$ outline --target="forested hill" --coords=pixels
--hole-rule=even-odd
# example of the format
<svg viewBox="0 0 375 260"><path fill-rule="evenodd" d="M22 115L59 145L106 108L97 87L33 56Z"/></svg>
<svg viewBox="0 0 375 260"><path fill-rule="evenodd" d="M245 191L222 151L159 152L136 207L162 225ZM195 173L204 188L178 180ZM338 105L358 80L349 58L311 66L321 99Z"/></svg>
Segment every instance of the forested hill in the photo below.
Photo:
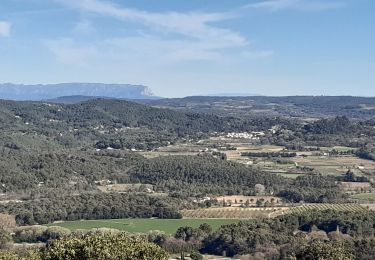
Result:
<svg viewBox="0 0 375 260"><path fill-rule="evenodd" d="M365 118L369 119L375 116L375 97L332 96L289 96L281 97L259 96L237 97L219 97L193 96L191 97L154 100L140 100L139 102L147 103L151 105L198 112L212 112L223 115L259 115L296 117L317 117L321 118L325 117L346 116L350 118Z"/></svg>
<svg viewBox="0 0 375 260"><path fill-rule="evenodd" d="M233 117L222 117L215 115L176 111L169 109L157 108L124 100L104 99L98 99L80 103L67 105L38 102L26 102L0 101L0 117L2 130L10 126L26 124L30 127L35 126L40 128L50 128L63 130L67 127L73 127L77 128L88 127L96 127L100 125L107 127L143 127L156 130L173 130L181 133L240 130L248 130L254 128L251 122Z"/></svg>
<svg viewBox="0 0 375 260"><path fill-rule="evenodd" d="M307 143L315 145L316 141L328 143L336 139L335 146L353 141L359 143L367 142L372 138L374 129L372 121L363 121L359 122L345 117L338 117L334 119L324 119L312 122L303 123L300 119L291 119L286 117L270 116L264 112L261 117L253 116L232 116L225 114L200 113L198 112L154 107L129 101L112 99L97 99L75 104L58 104L43 102L20 102L0 100L0 147L6 147L13 150L31 149L36 150L52 150L58 148L95 148L102 149L110 147L116 149L136 149L141 150L152 149L186 139L202 139L214 132L235 132L266 131L274 126L278 126L279 131L265 137L267 142L276 144ZM246 108L247 115L253 113L253 108Z"/></svg>
<svg viewBox="0 0 375 260"><path fill-rule="evenodd" d="M75 104L56 104L44 102L20 102L0 100L0 146L17 149L24 147L31 149L55 149L57 145L67 148L79 147L104 148L111 147L117 149L150 149L166 145L178 139L197 137L214 132L237 131L255 131L261 129L267 129L279 122L279 119L263 120L254 121L241 119L234 117L222 117L217 115L178 111L153 107L123 100L103 99L97 99Z"/></svg>

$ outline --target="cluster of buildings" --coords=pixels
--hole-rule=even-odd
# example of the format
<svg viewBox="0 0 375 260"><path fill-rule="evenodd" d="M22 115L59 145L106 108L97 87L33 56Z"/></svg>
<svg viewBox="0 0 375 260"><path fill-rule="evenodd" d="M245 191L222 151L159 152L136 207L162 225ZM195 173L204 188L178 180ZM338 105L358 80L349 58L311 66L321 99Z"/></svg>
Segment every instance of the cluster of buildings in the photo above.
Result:
<svg viewBox="0 0 375 260"><path fill-rule="evenodd" d="M231 132L233 133L229 133L225 136L228 138L248 139L258 140L260 138L266 135L265 134L264 132L250 132L252 133L244 132Z"/></svg>

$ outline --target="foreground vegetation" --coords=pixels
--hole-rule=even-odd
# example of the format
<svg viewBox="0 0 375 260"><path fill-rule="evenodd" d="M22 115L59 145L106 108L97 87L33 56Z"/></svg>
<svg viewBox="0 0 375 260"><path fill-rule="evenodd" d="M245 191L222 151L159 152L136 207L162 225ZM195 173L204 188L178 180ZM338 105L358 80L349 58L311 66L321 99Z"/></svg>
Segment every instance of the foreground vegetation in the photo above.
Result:
<svg viewBox="0 0 375 260"><path fill-rule="evenodd" d="M63 237L48 243L46 247L39 250L24 252L26 259L36 260L41 259L49 260L68 259L73 260L106 259L110 260L125 259L164 260L168 259L168 253L156 245L136 237L132 237L124 233L108 234L94 234L78 236ZM11 252L0 253L0 259L19 259L23 257L15 252Z"/></svg>
<svg viewBox="0 0 375 260"><path fill-rule="evenodd" d="M73 231L59 227L19 227L14 230L13 239L18 242L47 242L47 246L27 252L18 252L18 254L35 254L43 259L66 259L61 256L73 254L71 259L91 259L90 257L106 254L117 256L131 254L130 258L123 257L123 259L139 259L132 254L145 254L145 259L160 259L155 256L166 256L166 251L170 254L192 254L197 252L217 255L259 257L271 259L373 259L375 244L374 230L375 212L363 210L364 211L311 210L270 218L260 218L223 225L217 230L206 224L202 224L197 227L184 226L179 228L171 235L162 232L154 231L143 234L132 235L112 229L103 229L87 230L77 229ZM133 241L130 246L125 246L128 241ZM136 249L138 245L143 249ZM146 244L150 242L155 245Z"/></svg>

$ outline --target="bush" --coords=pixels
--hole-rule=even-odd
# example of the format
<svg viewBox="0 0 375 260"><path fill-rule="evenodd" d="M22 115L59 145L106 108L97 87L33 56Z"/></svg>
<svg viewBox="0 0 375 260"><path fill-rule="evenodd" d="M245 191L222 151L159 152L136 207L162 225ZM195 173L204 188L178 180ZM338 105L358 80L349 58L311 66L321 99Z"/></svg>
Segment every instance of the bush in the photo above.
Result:
<svg viewBox="0 0 375 260"><path fill-rule="evenodd" d="M43 240L44 234L44 233L47 229L47 227L41 226L25 226L23 227L19 227L15 229L13 237L15 242L20 243L35 243Z"/></svg>
<svg viewBox="0 0 375 260"><path fill-rule="evenodd" d="M0 251L0 259L3 260L42 260L41 256L40 255L37 251L31 250L27 250L22 252L18 251Z"/></svg>
<svg viewBox="0 0 375 260"><path fill-rule="evenodd" d="M68 229L56 226L47 227L43 226L27 226L23 227L20 227L16 228L14 234L14 238L15 242L20 243L27 243L46 242L51 239L58 239L71 233Z"/></svg>
<svg viewBox="0 0 375 260"><path fill-rule="evenodd" d="M12 241L12 240L8 232L4 230L0 229L0 250L8 247L9 243L13 242Z"/></svg>
<svg viewBox="0 0 375 260"><path fill-rule="evenodd" d="M119 259L130 260L136 260L140 259L147 260L164 260L168 259L168 254L161 248L140 238L132 237L124 233L119 233L117 234L110 234L88 235L82 238L67 237L52 241L42 252L42 259L51 260L67 259L74 260L97 259L115 260Z"/></svg>
<svg viewBox="0 0 375 260"><path fill-rule="evenodd" d="M302 248L301 252L297 255L297 259L331 259L346 260L350 260L354 259L354 256L348 247L341 243L334 243L318 241L314 241L314 242L307 246Z"/></svg>
<svg viewBox="0 0 375 260"><path fill-rule="evenodd" d="M191 253L190 254L190 258L193 260L202 260L203 258L203 257L199 252L195 251Z"/></svg>

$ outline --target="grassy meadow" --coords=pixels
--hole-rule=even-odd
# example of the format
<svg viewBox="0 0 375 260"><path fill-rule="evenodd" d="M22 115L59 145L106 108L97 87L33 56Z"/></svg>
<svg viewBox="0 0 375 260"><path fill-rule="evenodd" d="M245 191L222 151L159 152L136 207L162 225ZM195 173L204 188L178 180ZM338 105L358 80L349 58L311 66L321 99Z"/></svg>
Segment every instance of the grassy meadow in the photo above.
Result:
<svg viewBox="0 0 375 260"><path fill-rule="evenodd" d="M235 223L241 220L236 219L112 219L110 220L89 220L69 221L58 223L49 224L48 226L58 226L70 229L70 230L85 229L87 230L97 228L111 228L134 233L145 233L152 230L159 230L164 232L167 234L173 234L179 227L186 226L197 227L204 223L211 225L214 229L218 229L222 225Z"/></svg>
<svg viewBox="0 0 375 260"><path fill-rule="evenodd" d="M357 194L352 196L352 198L362 200L371 201L375 201L375 193L360 193L362 194Z"/></svg>

